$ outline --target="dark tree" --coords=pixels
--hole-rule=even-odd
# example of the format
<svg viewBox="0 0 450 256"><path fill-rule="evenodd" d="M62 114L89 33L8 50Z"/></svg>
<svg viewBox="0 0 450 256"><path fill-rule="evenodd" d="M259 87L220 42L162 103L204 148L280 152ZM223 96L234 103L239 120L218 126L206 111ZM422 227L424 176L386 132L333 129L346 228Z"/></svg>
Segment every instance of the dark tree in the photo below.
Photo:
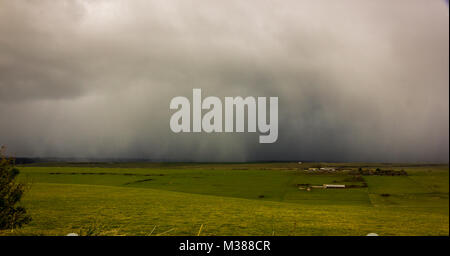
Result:
<svg viewBox="0 0 450 256"><path fill-rule="evenodd" d="M31 221L31 217L26 214L26 209L20 206L16 206L20 200L24 192L25 187L24 184L17 183L16 179L20 171L14 167L14 160L11 158L7 158L4 154L4 147L1 147L0 150L0 230L5 229L10 229L19 228L23 225L28 223Z"/></svg>

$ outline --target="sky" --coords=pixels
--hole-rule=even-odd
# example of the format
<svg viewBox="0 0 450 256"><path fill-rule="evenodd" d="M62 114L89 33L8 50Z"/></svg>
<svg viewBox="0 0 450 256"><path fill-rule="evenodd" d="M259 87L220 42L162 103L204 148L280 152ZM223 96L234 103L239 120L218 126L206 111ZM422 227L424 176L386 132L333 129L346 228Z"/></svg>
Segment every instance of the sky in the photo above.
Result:
<svg viewBox="0 0 450 256"><path fill-rule="evenodd" d="M301 161L449 162L449 17L448 2L441 0L344 0L340 1L318 0L270 0L226 1L212 0L136 1L0 0L0 142L15 156L40 157L118 158L143 158L167 161ZM178 95L192 99L192 88L201 88L203 96L279 97L279 132L277 143L259 144L257 133L173 133L168 124L174 111L169 109L170 100Z"/></svg>

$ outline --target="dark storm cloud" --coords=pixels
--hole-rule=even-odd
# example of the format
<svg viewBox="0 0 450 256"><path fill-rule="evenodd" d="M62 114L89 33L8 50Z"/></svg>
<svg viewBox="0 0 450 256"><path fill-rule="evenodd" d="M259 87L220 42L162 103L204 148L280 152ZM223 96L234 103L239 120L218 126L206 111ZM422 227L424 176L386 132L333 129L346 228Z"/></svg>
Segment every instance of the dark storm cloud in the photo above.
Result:
<svg viewBox="0 0 450 256"><path fill-rule="evenodd" d="M314 1L7 1L0 1L0 142L19 155L37 156L116 157L143 157L168 160L234 161L257 160L290 160L295 159L341 161L448 161L449 138L448 59L448 6L442 1ZM275 144L258 144L258 134L173 134L169 128L169 101L177 95L191 97L193 88L202 88L204 96L279 96L279 139Z"/></svg>

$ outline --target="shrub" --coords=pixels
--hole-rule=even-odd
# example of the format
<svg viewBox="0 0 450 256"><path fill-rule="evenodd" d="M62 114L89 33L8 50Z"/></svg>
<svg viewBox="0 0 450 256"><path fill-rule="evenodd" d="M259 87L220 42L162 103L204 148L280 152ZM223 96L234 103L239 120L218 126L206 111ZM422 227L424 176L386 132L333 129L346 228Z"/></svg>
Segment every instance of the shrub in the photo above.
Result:
<svg viewBox="0 0 450 256"><path fill-rule="evenodd" d="M14 163L13 159L5 157L4 153L4 147L0 147L0 152L0 220L0 229L10 229L19 228L23 225L28 223L31 221L31 217L26 214L25 208L20 206L15 206L20 200L23 194L24 190L24 185L19 183L15 181L20 171L14 167Z"/></svg>

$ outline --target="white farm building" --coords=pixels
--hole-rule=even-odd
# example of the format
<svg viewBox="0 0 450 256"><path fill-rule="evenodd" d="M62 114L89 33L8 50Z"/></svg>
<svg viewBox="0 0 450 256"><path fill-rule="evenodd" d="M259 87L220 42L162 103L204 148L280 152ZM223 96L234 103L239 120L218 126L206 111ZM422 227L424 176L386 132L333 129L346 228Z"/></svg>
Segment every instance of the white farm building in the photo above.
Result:
<svg viewBox="0 0 450 256"><path fill-rule="evenodd" d="M323 188L345 188L345 185L333 184L323 184Z"/></svg>

